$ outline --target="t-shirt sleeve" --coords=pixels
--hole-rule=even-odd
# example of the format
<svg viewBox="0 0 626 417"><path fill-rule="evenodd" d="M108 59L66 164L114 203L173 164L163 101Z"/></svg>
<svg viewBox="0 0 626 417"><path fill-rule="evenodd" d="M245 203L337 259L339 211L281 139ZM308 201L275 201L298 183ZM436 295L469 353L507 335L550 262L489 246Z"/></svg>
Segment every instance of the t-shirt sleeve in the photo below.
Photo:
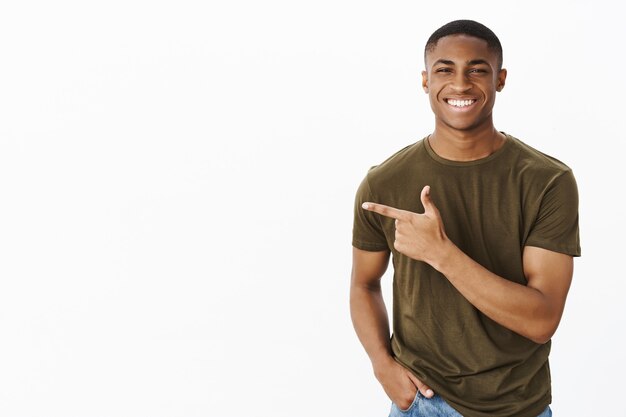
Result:
<svg viewBox="0 0 626 417"><path fill-rule="evenodd" d="M378 251L389 250L386 238L378 215L361 207L364 202L375 202L378 200L373 196L367 176L359 186L355 199L354 210L353 237L352 244L355 248L368 251Z"/></svg>
<svg viewBox="0 0 626 417"><path fill-rule="evenodd" d="M544 194L540 206L538 215L526 241L526 245L538 247L573 256L581 256L579 236L578 213L578 193L576 181L571 170L568 170L555 179Z"/></svg>

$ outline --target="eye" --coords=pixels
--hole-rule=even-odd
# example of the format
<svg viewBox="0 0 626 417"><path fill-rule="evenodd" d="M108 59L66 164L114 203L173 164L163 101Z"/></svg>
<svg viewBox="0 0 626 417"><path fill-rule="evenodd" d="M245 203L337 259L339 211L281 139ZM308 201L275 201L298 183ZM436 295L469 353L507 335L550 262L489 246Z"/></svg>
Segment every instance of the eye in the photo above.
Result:
<svg viewBox="0 0 626 417"><path fill-rule="evenodd" d="M448 68L443 67L445 68L440 68L435 71L438 73L450 73L452 69Z"/></svg>
<svg viewBox="0 0 626 417"><path fill-rule="evenodd" d="M487 73L487 71L483 69L479 68L474 68L470 70L469 73L479 74L483 73Z"/></svg>

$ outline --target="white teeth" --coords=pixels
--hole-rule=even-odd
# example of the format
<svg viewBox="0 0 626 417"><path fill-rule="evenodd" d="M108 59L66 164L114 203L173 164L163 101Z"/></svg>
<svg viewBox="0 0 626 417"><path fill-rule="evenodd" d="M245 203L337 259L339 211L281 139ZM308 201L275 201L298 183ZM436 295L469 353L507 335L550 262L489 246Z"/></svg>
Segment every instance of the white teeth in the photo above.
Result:
<svg viewBox="0 0 626 417"><path fill-rule="evenodd" d="M449 104L456 107L463 107L468 106L474 103L475 101L474 99L468 100L459 100L449 99L447 100L448 104Z"/></svg>

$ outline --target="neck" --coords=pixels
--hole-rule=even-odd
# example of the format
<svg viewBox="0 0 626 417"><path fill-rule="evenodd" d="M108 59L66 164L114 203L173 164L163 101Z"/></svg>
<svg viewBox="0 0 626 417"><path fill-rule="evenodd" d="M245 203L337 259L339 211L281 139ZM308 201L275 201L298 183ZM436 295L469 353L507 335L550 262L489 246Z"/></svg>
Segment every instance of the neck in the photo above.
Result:
<svg viewBox="0 0 626 417"><path fill-rule="evenodd" d="M484 158L492 154L504 144L505 136L496 130L492 124L481 128L463 131L453 129L447 126L437 126L428 139L431 147L436 154L445 159L456 161L470 161Z"/></svg>

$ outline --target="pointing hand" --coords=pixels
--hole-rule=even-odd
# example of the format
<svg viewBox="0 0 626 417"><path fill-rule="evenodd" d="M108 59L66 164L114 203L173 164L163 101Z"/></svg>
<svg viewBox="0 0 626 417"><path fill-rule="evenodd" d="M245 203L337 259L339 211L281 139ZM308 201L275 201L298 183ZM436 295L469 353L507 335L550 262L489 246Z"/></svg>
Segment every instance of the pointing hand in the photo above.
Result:
<svg viewBox="0 0 626 417"><path fill-rule="evenodd" d="M415 213L376 203L366 202L361 206L365 209L395 219L395 237L394 246L397 251L411 258L433 264L441 252L440 250L448 239L445 233L444 226L439 211L430 198L430 187L427 185L422 189L420 199L426 211L422 214Z"/></svg>

